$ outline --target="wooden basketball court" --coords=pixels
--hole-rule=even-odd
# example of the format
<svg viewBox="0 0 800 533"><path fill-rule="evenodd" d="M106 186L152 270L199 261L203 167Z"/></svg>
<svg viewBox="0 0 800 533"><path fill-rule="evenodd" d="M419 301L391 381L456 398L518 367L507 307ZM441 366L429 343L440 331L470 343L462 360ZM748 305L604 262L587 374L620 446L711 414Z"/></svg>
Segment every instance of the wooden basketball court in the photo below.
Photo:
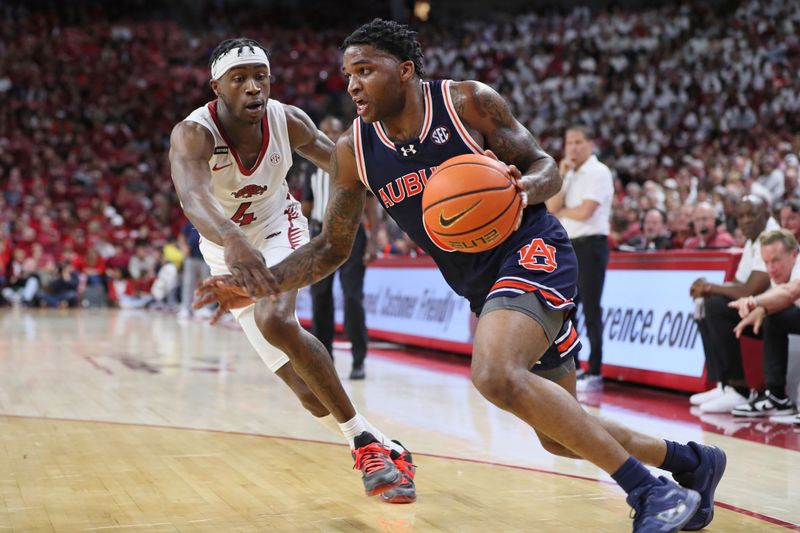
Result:
<svg viewBox="0 0 800 533"><path fill-rule="evenodd" d="M209 531L493 531L631 531L623 494L602 471L584 462L555 458L543 451L529 427L485 402L473 389L462 368L425 364L424 360L380 346L369 355L366 382L344 382L359 410L391 437L399 439L416 454L418 499L416 504L391 506L365 496L345 443L307 415L288 389L265 368L239 331L147 311L38 311L1 309L0 322L0 531ZM686 399L627 387L609 387L601 396L587 398L590 407L643 431L680 440L699 440L723 446L729 457L729 468L718 491L719 506L709 531L734 532L800 530L800 430L790 427L773 429L780 438L754 438L751 434L770 432L752 424L744 438L691 417ZM337 369L346 377L350 362L347 351L337 351Z"/></svg>

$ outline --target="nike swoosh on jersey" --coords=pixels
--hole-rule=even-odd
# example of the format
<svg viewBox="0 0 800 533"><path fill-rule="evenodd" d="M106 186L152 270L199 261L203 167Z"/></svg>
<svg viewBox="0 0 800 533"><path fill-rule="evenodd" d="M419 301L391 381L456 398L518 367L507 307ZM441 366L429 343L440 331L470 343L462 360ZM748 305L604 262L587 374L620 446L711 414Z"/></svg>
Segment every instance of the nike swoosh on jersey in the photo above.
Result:
<svg viewBox="0 0 800 533"><path fill-rule="evenodd" d="M441 226L446 228L452 226L456 222L462 218L474 209L483 201L479 200L472 205L451 217L446 217L443 209L440 213L440 218L439 222Z"/></svg>
<svg viewBox="0 0 800 533"><path fill-rule="evenodd" d="M221 166L217 166L217 164L215 164L212 168L213 171L216 171L221 170L228 167L232 165L232 163L228 163L228 164Z"/></svg>

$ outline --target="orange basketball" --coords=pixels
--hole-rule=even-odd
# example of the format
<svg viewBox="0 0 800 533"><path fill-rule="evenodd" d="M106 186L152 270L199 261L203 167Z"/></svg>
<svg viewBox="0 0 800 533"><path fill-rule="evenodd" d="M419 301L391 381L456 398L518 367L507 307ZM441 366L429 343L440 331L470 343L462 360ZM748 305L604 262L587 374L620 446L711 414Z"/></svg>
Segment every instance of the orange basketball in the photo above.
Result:
<svg viewBox="0 0 800 533"><path fill-rule="evenodd" d="M431 240L443 250L476 253L496 247L511 234L522 202L521 196L504 164L484 155L468 154L454 157L441 164L426 183L422 198L423 224Z"/></svg>

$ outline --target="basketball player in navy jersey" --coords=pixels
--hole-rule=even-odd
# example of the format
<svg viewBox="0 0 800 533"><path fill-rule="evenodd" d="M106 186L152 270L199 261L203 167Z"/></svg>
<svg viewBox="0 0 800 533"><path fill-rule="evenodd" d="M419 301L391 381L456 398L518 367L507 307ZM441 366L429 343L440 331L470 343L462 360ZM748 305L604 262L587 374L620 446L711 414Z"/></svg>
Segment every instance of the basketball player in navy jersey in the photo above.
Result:
<svg viewBox="0 0 800 533"><path fill-rule="evenodd" d="M472 382L490 402L518 416L535 430L544 448L557 455L586 459L608 472L628 494L627 502L635 509L634 531L672 531L703 528L713 518L713 494L725 468L725 455L720 449L691 442L687 445L650 437L585 412L575 398L575 369L572 351L578 348L577 335L568 319L573 310L577 279L577 263L564 229L542 203L560 190L561 180L554 160L542 150L533 136L513 117L506 102L493 90L480 82L423 81L422 52L413 31L398 23L377 19L357 29L344 43L343 70L359 117L337 143L331 164L334 185L321 234L271 268L270 288L275 294L313 283L334 271L348 257L369 187L387 211L421 248L430 254L453 289L468 300L479 319L473 342ZM429 239L422 225L421 193L433 168L455 155L480 152L505 162L526 201L517 230L497 248L476 254L443 251ZM222 304L219 313L239 305L251 295L230 277L211 277L201 286L198 306L214 300ZM663 477L655 478L642 463L669 470L681 486Z"/></svg>
<svg viewBox="0 0 800 533"><path fill-rule="evenodd" d="M252 293L263 292L271 278L267 266L277 263L308 240L307 222L300 211L300 204L291 196L285 178L295 151L327 171L334 146L301 109L270 99L270 65L265 48L252 39L232 39L222 42L210 56L211 86L218 98L193 112L173 129L169 154L173 181L184 211L201 235L200 249L213 274L229 274ZM295 312L296 291L290 290L272 298L253 299L236 309L235 316L252 346L271 370L289 385L309 412L329 428L341 431L349 442L368 495L379 494L402 484L406 488L402 499L386 499L392 503L406 503L415 500L414 488L400 471L412 468L398 459L409 454L398 442L389 440L356 411L341 384L326 348L299 325Z"/></svg>

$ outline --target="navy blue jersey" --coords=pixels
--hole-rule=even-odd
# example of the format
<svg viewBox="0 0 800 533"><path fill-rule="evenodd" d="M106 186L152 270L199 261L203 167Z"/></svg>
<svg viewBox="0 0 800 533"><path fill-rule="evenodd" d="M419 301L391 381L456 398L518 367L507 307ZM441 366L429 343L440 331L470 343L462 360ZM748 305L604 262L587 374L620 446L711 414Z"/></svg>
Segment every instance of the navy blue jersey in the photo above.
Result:
<svg viewBox="0 0 800 533"><path fill-rule="evenodd" d="M533 292L551 309L565 310L565 317L574 309L577 283L577 262L566 232L555 217L549 214L542 203L525 208L520 228L498 247L479 253L449 252L441 249L431 241L423 225L421 204L423 188L436 167L454 156L471 153L483 154L482 147L477 144L457 115L450 96L451 79L423 82L425 112L422 131L419 138L400 144L392 142L380 122L367 124L359 117L354 121L353 128L356 161L360 179L376 196L388 213L411 238L433 258L447 282L456 293L468 299L472 310L479 314L487 299L502 296L513 296ZM579 345L576 333L567 320L552 348L556 354L565 357Z"/></svg>

